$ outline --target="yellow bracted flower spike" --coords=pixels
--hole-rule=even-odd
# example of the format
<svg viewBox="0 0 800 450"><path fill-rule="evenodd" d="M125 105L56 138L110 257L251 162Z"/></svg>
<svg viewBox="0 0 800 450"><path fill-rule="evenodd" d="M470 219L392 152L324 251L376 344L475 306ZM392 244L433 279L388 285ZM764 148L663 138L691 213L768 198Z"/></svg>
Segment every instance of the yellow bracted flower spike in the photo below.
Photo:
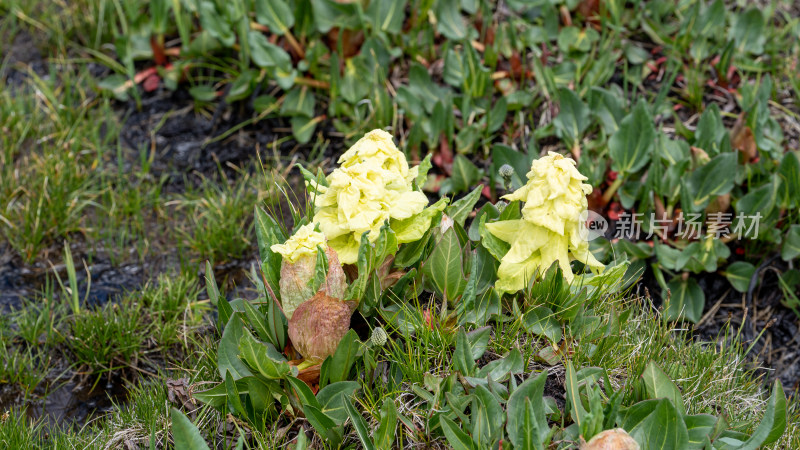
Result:
<svg viewBox="0 0 800 450"><path fill-rule="evenodd" d="M568 281L574 278L569 262L573 259L583 262L594 270L602 270L605 266L595 259L589 250L588 242L580 235L581 215L588 207L586 196L592 192L592 186L582 182L588 179L576 169L574 160L550 151L549 155L533 161L526 185L502 198L510 201L519 200L525 202L522 211L522 219L489 223L485 226L491 234L511 245L510 249L502 259L498 272L498 280L495 286L499 293L516 292L524 288L537 272L541 273L557 261Z"/></svg>
<svg viewBox="0 0 800 450"><path fill-rule="evenodd" d="M326 239L323 233L315 231L313 223L300 227L284 244L277 244L270 246L273 252L281 254L284 260L293 263L303 256L316 256L318 250L318 246L326 247Z"/></svg>
<svg viewBox="0 0 800 450"><path fill-rule="evenodd" d="M373 130L365 135L339 158L340 167L334 170L327 178L329 186L312 186L316 190L314 222L318 223L321 231L328 239L328 245L336 251L342 264L356 263L361 235L367 231L370 242L377 239L381 226L388 220L398 221L408 219L422 212L428 202L427 197L421 192L413 190L413 182L418 173L418 167L409 168L404 154L397 149L390 134L382 130ZM410 242L422 236L398 236L398 243Z"/></svg>

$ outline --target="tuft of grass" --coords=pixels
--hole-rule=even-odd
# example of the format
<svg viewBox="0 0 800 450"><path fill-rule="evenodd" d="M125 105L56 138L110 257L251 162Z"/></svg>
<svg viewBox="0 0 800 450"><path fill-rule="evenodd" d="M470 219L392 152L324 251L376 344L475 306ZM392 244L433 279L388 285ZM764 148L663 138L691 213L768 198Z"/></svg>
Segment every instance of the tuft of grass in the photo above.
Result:
<svg viewBox="0 0 800 450"><path fill-rule="evenodd" d="M175 276L167 274L160 274L156 282L148 282L140 292L132 293L131 296L138 299L142 306L148 313L152 322L152 335L159 346L165 349L173 345L185 342L191 331L201 323L203 306L205 302L198 302L199 286L196 280L185 276Z"/></svg>
<svg viewBox="0 0 800 450"><path fill-rule="evenodd" d="M189 248L202 260L211 260L218 264L242 258L253 246L253 233L252 212L256 203L264 199L268 185L259 179L244 173L236 182L228 183L226 179L221 185L206 181L200 191L190 191L174 202L185 214L188 224L186 228L180 229L178 234L185 239Z"/></svg>
<svg viewBox="0 0 800 450"><path fill-rule="evenodd" d="M4 341L0 343L0 384L6 384L15 385L22 389L26 394L30 394L44 380L48 373L51 360L47 351L37 347L31 347L15 346Z"/></svg>
<svg viewBox="0 0 800 450"><path fill-rule="evenodd" d="M12 313L13 321L18 327L16 335L23 339L29 346L54 346L60 342L62 335L57 331L60 324L59 320L64 316L64 309L62 304L56 302L51 289L46 288L44 295L40 298L23 301L21 308Z"/></svg>
<svg viewBox="0 0 800 450"><path fill-rule="evenodd" d="M69 334L65 342L68 348L72 353L76 364L88 367L91 373L101 373L130 365L142 350L147 330L143 318L143 312L140 304L133 302L128 299L116 304L109 304L93 310L84 310L79 314L72 316L68 326Z"/></svg>

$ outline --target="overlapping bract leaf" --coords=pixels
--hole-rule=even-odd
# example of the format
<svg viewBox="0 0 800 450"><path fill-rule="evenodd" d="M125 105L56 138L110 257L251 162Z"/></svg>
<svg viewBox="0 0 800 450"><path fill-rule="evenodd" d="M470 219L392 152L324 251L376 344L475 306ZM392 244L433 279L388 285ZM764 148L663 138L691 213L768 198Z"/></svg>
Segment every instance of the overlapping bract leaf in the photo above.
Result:
<svg viewBox="0 0 800 450"><path fill-rule="evenodd" d="M574 276L569 264L571 259L576 259L595 269L603 269L603 265L595 259L580 231L582 214L587 208L586 196L592 192L592 187L582 181L588 180L575 167L574 161L559 154L552 153L533 162L527 184L516 191L502 198L512 201L519 200L525 202L522 212L522 219L487 223L486 227L493 235L511 245L510 249L502 259L498 272L497 290L501 292L515 292L525 287L535 273L544 271L557 260L566 278L571 281Z"/></svg>
<svg viewBox="0 0 800 450"><path fill-rule="evenodd" d="M319 287L319 291L340 300L344 295L346 284L345 276L336 254L327 244L324 234L314 230L314 226L310 224L300 227L284 244L276 244L271 246L271 250L282 255L281 272L279 283L283 311L287 319L291 319L295 310L315 294L312 281L315 277L318 248L324 248L328 263L328 270L326 280Z"/></svg>
<svg viewBox="0 0 800 450"><path fill-rule="evenodd" d="M371 242L377 239L380 228L386 221L395 222L411 220L422 212L429 201L423 193L413 189L413 183L419 173L419 167L409 168L405 155L396 148L389 133L381 130L373 130L365 135L339 158L340 166L327 177L328 186L313 184L309 187L317 193L314 199L315 211L313 221L319 224L320 229L328 239L328 243L337 253L340 261L345 264L356 263L361 235L366 231ZM427 225L419 236L404 236L400 243L418 240L430 225Z"/></svg>

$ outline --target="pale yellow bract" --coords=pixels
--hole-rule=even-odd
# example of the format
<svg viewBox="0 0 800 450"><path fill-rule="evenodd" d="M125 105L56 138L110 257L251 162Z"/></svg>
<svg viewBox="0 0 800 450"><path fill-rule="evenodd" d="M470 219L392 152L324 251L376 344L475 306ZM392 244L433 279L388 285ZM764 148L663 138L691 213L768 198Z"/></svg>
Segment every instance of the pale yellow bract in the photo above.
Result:
<svg viewBox="0 0 800 450"><path fill-rule="evenodd" d="M408 219L422 212L428 202L427 197L421 192L413 190L413 182L418 173L418 167L409 168L405 155L397 149L390 134L382 130L373 130L365 135L339 158L340 166L327 177L328 186L314 186L316 193L314 222L319 224L320 230L328 239L328 245L336 251L342 264L356 263L361 235L367 231L370 242L377 239L381 226L388 220L401 220ZM398 243L410 242L398 236Z"/></svg>
<svg viewBox="0 0 800 450"><path fill-rule="evenodd" d="M586 196L592 192L592 186L582 182L588 179L576 169L574 160L550 151L549 155L533 161L526 185L502 198L511 201L517 200L525 202L522 211L523 219L487 223L486 226L490 233L511 245L510 249L502 259L498 272L498 280L495 287L500 292L515 292L523 289L537 272L541 273L557 261L568 281L574 277L569 263L571 259L581 261L593 269L600 270L605 266L596 260L589 250L588 243L580 234L581 214L588 208Z"/></svg>
<svg viewBox="0 0 800 450"><path fill-rule="evenodd" d="M271 251L281 254L284 260L293 263L303 256L316 256L318 246L326 247L326 239L323 233L315 231L313 224L308 224L300 227L293 235L282 244L276 244L271 246Z"/></svg>

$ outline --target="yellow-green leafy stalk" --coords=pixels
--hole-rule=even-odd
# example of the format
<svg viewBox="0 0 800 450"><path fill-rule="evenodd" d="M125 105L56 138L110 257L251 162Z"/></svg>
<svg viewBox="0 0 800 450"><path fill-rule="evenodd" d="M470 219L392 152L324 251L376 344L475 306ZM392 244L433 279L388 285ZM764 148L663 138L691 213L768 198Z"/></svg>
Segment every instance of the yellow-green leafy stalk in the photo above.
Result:
<svg viewBox="0 0 800 450"><path fill-rule="evenodd" d="M295 310L303 303L315 295L312 285L315 274L318 248L324 249L328 262L328 272L326 281L319 287L319 292L323 292L328 296L339 299L343 298L346 287L346 281L344 273L336 253L328 246L324 234L315 230L313 223L300 227L284 244L276 244L271 246L272 251L282 255L281 271L279 284L282 308L287 319L291 319Z"/></svg>
<svg viewBox="0 0 800 450"><path fill-rule="evenodd" d="M410 169L404 154L396 148L390 133L377 129L366 134L338 159L340 166L327 177L328 187L310 183L310 189L314 194L315 214L313 220L328 239L328 245L336 251L342 264L354 264L357 259L361 235L366 232L371 243L378 237L381 226L388 220L400 243L412 242L421 238L429 227L432 214L421 214L428 203L427 197L421 192L414 189L414 180L419 176L419 166Z"/></svg>
<svg viewBox="0 0 800 450"><path fill-rule="evenodd" d="M588 179L576 169L574 160L553 152L533 162L527 177L528 181L526 185L502 198L511 201L519 200L525 203L522 209L522 219L487 223L486 227L492 235L510 244L510 249L501 260L496 287L499 293L516 292L524 288L536 273L542 273L557 260L568 282L574 278L570 265L571 258L580 261L594 270L602 270L604 266L596 260L589 250L588 242L580 231L582 214L587 210L586 196L592 192L592 186L582 182Z"/></svg>

